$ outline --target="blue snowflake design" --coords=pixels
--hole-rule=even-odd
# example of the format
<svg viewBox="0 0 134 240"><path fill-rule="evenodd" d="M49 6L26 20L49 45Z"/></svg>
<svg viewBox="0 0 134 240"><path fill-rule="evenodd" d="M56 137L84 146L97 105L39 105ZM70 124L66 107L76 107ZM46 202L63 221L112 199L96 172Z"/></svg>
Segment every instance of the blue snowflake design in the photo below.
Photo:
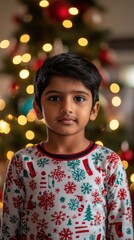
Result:
<svg viewBox="0 0 134 240"><path fill-rule="evenodd" d="M17 222L18 218L17 217L13 215L13 216L10 217L10 222L15 223Z"/></svg>
<svg viewBox="0 0 134 240"><path fill-rule="evenodd" d="M104 156L100 153L95 152L97 153L93 154L92 155L92 159L95 165L98 165L99 161L103 161Z"/></svg>
<svg viewBox="0 0 134 240"><path fill-rule="evenodd" d="M89 240L95 240L95 235L92 234L89 238Z"/></svg>
<svg viewBox="0 0 134 240"><path fill-rule="evenodd" d="M73 170L77 168L80 164L80 160L75 160L77 161L70 161L66 164L71 168L69 169L73 169Z"/></svg>
<svg viewBox="0 0 134 240"><path fill-rule="evenodd" d="M76 199L70 199L70 202L68 203L69 207L69 209L74 211L78 209L79 205L79 201Z"/></svg>
<svg viewBox="0 0 134 240"><path fill-rule="evenodd" d="M83 183L81 187L81 192L84 194L89 194L92 190L92 185L91 185L87 182L88 183Z"/></svg>
<svg viewBox="0 0 134 240"><path fill-rule="evenodd" d="M121 171L118 171L117 176L115 183L118 185L122 185L123 180L123 176L121 175L124 175L119 172Z"/></svg>
<svg viewBox="0 0 134 240"><path fill-rule="evenodd" d="M78 168L72 172L72 178L77 181L79 182L80 181L86 178L85 175L85 171L82 169Z"/></svg>
<svg viewBox="0 0 134 240"><path fill-rule="evenodd" d="M127 228L126 232L129 236L131 233L131 228Z"/></svg>
<svg viewBox="0 0 134 240"><path fill-rule="evenodd" d="M38 167L43 167L48 164L49 164L49 159L45 158L41 159L40 158L37 162Z"/></svg>

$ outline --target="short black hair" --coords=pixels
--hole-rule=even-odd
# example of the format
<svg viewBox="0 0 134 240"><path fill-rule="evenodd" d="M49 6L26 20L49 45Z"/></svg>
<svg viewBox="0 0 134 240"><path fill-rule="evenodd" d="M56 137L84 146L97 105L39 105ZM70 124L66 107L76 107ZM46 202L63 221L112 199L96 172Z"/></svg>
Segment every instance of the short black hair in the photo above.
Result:
<svg viewBox="0 0 134 240"><path fill-rule="evenodd" d="M85 57L74 54L66 53L61 53L61 54L50 57L47 58L37 72L34 81L34 96L35 100L40 108L41 108L41 102L40 104L41 96L44 90L50 83L50 81L53 76L66 77L72 77L80 81L91 91L93 99L93 107L95 103L95 102L99 100L99 89L102 79L100 74L96 66L87 59Z"/></svg>

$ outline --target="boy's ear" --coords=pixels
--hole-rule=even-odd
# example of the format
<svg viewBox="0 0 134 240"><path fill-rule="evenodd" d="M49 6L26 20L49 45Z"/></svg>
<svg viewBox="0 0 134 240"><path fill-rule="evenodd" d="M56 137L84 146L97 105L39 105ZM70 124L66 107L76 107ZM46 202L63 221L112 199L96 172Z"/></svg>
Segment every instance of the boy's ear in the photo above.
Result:
<svg viewBox="0 0 134 240"><path fill-rule="evenodd" d="M36 102L37 101L33 101L33 107L36 113L38 119L41 120L43 118L41 109L40 108Z"/></svg>
<svg viewBox="0 0 134 240"><path fill-rule="evenodd" d="M93 121L95 120L98 114L99 108L100 108L100 104L98 100L93 107L90 113L90 120Z"/></svg>

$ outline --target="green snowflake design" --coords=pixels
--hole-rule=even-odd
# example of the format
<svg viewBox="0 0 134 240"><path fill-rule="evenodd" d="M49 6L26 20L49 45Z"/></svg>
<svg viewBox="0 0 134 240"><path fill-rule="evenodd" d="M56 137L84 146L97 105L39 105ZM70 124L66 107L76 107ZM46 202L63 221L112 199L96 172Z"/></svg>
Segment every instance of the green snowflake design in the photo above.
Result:
<svg viewBox="0 0 134 240"><path fill-rule="evenodd" d="M103 161L103 155L100 153L94 153L96 154L92 154L92 159L96 166L97 164L98 166L99 161Z"/></svg>
<svg viewBox="0 0 134 240"><path fill-rule="evenodd" d="M41 159L40 158L37 162L38 167L43 167L48 164L49 164L49 159L45 158Z"/></svg>
<svg viewBox="0 0 134 240"><path fill-rule="evenodd" d="M85 171L79 168L76 169L76 170L72 172L72 178L77 181L80 181L86 178L85 175Z"/></svg>
<svg viewBox="0 0 134 240"><path fill-rule="evenodd" d="M87 182L88 183L83 183L81 187L81 192L84 194L89 194L92 190L92 186Z"/></svg>
<svg viewBox="0 0 134 240"><path fill-rule="evenodd" d="M67 164L70 168L74 170L75 169L80 165L80 160L75 160L77 161L69 161Z"/></svg>
<svg viewBox="0 0 134 240"><path fill-rule="evenodd" d="M69 207L69 209L74 211L78 209L79 205L79 201L76 199L70 199L70 202L68 203Z"/></svg>

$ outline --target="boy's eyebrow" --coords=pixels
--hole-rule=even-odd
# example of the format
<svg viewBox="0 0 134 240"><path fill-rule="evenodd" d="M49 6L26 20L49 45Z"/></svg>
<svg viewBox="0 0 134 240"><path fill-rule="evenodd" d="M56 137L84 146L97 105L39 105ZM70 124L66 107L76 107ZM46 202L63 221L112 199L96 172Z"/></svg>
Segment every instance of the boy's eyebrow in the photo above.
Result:
<svg viewBox="0 0 134 240"><path fill-rule="evenodd" d="M48 91L44 94L49 95L47 94L52 94L56 93L61 94L62 92L55 90L50 90L52 91ZM90 95L86 92L82 91L78 91L74 90L76 91L72 91L72 93L77 94L85 94L89 96Z"/></svg>

